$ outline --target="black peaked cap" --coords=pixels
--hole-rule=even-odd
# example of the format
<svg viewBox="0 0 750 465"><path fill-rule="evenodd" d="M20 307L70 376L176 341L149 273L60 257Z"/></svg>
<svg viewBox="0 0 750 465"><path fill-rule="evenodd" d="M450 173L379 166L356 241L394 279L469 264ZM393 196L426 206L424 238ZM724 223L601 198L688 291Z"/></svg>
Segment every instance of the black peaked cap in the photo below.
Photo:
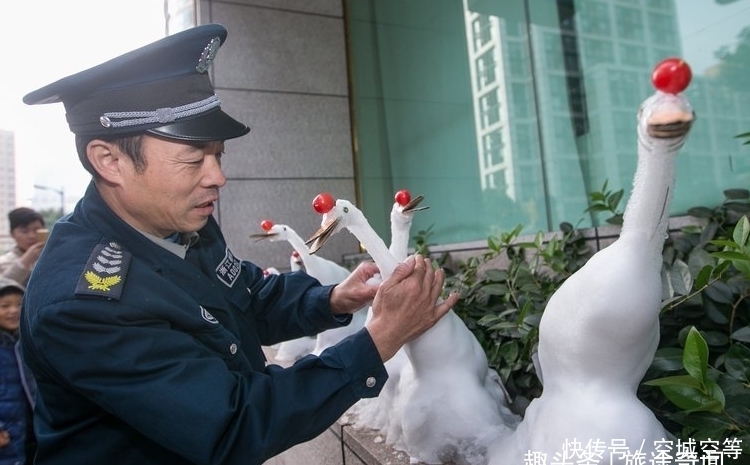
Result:
<svg viewBox="0 0 750 465"><path fill-rule="evenodd" d="M196 27L174 34L88 69L61 79L24 96L23 102L30 105L63 102L70 131L78 135L92 137L118 136L146 132L184 141L221 141L246 135L250 129L221 110L219 100L210 81L207 70L227 36L226 28L217 24L209 24Z"/></svg>

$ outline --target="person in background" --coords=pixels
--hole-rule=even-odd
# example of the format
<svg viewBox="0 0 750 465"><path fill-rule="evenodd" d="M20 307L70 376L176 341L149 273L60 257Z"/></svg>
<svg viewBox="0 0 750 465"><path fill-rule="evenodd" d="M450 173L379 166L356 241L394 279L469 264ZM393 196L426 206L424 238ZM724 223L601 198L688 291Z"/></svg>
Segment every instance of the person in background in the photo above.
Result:
<svg viewBox="0 0 750 465"><path fill-rule="evenodd" d="M35 440L32 427L33 383L26 383L30 380L23 364L18 356L17 348L21 305L24 289L19 283L0 276L0 465L17 465L32 464Z"/></svg>
<svg viewBox="0 0 750 465"><path fill-rule="evenodd" d="M44 241L38 240L37 231L45 228L45 223L41 214L31 208L19 207L9 212L8 217L10 225L10 233L16 244L12 249L0 256L0 276L11 279L25 286L44 246Z"/></svg>
<svg viewBox="0 0 750 465"><path fill-rule="evenodd" d="M388 377L384 365L403 345L427 331L457 302L456 293L437 304L445 276L424 257L410 256L379 286L367 283L378 271L373 262L363 262L340 284L326 286L302 272L265 276L262 268L239 258L229 249L214 214L220 191L227 181L220 164L225 155L225 141L245 135L250 129L223 111L207 71L228 34L223 26L212 24L185 30L48 85L23 97L26 104L63 103L83 167L93 175L91 184L71 214L56 223L28 284L21 324L21 351L38 384L34 421L38 444L35 465L106 464L110 465L259 464L290 447L320 435L359 399L378 395ZM306 356L287 369L266 362L262 347L351 323L352 313L371 301L374 315L364 328L316 356Z"/></svg>

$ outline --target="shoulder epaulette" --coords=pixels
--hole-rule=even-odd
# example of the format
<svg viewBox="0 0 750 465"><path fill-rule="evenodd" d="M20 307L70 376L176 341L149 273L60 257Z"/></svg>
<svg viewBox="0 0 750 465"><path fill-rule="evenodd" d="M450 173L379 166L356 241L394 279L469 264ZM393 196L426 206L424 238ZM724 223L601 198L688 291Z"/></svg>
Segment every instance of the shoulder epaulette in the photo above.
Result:
<svg viewBox="0 0 750 465"><path fill-rule="evenodd" d="M75 290L76 295L95 296L119 300L124 286L124 280L127 274L132 256L130 252L124 249L116 242L110 242L106 244L97 244L93 250L80 277Z"/></svg>

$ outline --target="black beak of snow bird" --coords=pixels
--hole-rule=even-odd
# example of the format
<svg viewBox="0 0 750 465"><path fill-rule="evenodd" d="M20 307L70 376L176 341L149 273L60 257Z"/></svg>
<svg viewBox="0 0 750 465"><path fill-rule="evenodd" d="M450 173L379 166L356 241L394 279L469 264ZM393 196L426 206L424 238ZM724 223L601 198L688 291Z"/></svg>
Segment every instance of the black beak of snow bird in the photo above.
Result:
<svg viewBox="0 0 750 465"><path fill-rule="evenodd" d="M321 249L323 245L335 232L340 220L339 218L336 218L323 225L304 243L309 247L310 254L314 254Z"/></svg>
<svg viewBox="0 0 750 465"><path fill-rule="evenodd" d="M648 134L652 137L661 139L676 138L685 136L689 131L695 119L695 112L685 113L670 114L671 120L663 121L662 118L653 118L648 123L647 128Z"/></svg>
<svg viewBox="0 0 750 465"><path fill-rule="evenodd" d="M269 239L278 235L278 233L258 233L256 234L251 234L249 237L253 239L257 242L267 239Z"/></svg>
<svg viewBox="0 0 750 465"><path fill-rule="evenodd" d="M429 206L418 207L419 204L424 200L424 196L420 195L413 199L403 207L402 211L403 213L414 212L424 210L429 208Z"/></svg>

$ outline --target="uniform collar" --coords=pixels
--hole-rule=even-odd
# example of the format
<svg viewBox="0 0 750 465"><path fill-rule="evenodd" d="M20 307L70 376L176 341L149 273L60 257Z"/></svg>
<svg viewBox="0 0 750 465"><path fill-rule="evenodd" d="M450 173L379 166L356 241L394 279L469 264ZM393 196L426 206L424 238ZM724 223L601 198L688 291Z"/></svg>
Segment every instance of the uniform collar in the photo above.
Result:
<svg viewBox="0 0 750 465"><path fill-rule="evenodd" d="M142 234L147 238L156 244L183 259L185 258L188 249L192 246L197 243L200 237L197 232L185 233L180 233L178 236L176 241L171 238L163 238L138 230Z"/></svg>

